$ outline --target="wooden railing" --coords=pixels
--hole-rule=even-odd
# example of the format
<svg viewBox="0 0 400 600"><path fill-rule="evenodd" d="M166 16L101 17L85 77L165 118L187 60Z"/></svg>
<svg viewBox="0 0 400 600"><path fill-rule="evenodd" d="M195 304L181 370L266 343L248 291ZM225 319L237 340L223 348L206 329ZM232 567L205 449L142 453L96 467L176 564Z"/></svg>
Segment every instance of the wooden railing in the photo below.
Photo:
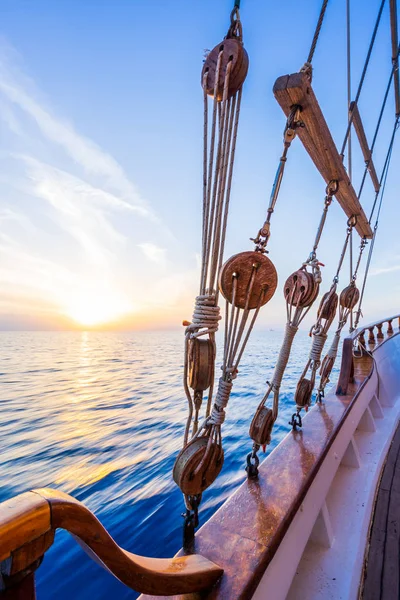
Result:
<svg viewBox="0 0 400 600"><path fill-rule="evenodd" d="M9 600L35 600L34 573L40 564L45 553L53 543L56 528L64 529L73 535L86 551L123 583L136 591L158 595L163 594L170 595L197 592L211 587L223 574L223 570L203 556L197 555L186 556L169 559L155 559L135 555L120 548L89 509L69 495L49 489L40 489L22 494L0 504L0 597Z"/></svg>
<svg viewBox="0 0 400 600"><path fill-rule="evenodd" d="M341 368L336 393L339 395L346 395L349 384L352 380L354 373L354 358L369 352L372 352L377 345L381 344L384 340L393 335L400 332L400 315L395 315L357 329L344 339L343 346ZM387 324L386 331L382 328ZM368 331L368 339L365 338Z"/></svg>

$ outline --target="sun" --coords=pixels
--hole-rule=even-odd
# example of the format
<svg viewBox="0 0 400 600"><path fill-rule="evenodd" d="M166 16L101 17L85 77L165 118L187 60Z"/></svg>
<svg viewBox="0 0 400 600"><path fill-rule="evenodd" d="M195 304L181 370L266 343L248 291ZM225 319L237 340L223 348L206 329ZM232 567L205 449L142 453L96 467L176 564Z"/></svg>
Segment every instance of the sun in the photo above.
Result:
<svg viewBox="0 0 400 600"><path fill-rule="evenodd" d="M118 294L110 290L99 289L97 290L87 290L78 292L69 302L65 310L66 315L82 326L90 327L109 324L116 321L128 313L131 308L126 300Z"/></svg>

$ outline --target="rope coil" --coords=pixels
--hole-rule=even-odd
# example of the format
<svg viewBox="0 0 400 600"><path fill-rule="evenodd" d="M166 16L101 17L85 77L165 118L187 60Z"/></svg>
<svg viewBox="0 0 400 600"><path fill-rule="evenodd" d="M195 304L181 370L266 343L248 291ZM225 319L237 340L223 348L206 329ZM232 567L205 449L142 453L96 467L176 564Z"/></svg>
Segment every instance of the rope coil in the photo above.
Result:
<svg viewBox="0 0 400 600"><path fill-rule="evenodd" d="M322 352L327 338L327 334L320 332L322 333L313 333L313 340L312 345L309 356L311 361L312 361L319 366L320 361Z"/></svg>
<svg viewBox="0 0 400 600"><path fill-rule="evenodd" d="M191 324L187 327L187 331L191 333L191 338L196 338L205 335L215 333L218 331L219 321L221 320L220 307L216 303L216 297L214 293L209 295L200 295L196 297L194 310Z"/></svg>

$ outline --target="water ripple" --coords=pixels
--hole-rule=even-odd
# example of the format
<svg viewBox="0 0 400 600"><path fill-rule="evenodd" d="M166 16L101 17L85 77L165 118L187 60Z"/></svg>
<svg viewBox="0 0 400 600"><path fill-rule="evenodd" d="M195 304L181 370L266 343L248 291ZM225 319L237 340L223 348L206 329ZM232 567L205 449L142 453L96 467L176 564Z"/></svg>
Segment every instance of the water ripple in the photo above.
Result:
<svg viewBox="0 0 400 600"><path fill-rule="evenodd" d="M1 393L0 404L0 501L31 488L49 486L68 492L85 503L93 510L120 545L133 552L150 556L172 556L181 545L182 497L171 477L173 462L181 444L187 404L181 386L183 338L181 332L143 333L18 333L2 332L0 336ZM231 399L224 427L225 464L219 478L204 495L200 518L204 523L244 479L244 459L251 445L248 438L248 427L253 413L265 390L265 380L271 378L283 331L255 331L242 362ZM115 580L83 554L79 546L64 532L59 532L38 573L38 597L44 600L70 598L85 600L90 596L99 600L111 597L135 599L137 595ZM282 387L281 411L269 453L288 431L296 382L303 368L310 344L307 334L299 331Z"/></svg>

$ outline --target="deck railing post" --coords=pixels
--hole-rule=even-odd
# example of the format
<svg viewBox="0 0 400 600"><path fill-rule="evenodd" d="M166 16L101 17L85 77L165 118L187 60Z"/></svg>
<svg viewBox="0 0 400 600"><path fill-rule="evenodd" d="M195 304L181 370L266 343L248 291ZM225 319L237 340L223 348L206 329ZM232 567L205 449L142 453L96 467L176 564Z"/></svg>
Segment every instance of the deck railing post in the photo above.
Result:
<svg viewBox="0 0 400 600"><path fill-rule="evenodd" d="M392 320L394 319L389 319L388 321L387 334L389 335L393 334Z"/></svg>
<svg viewBox="0 0 400 600"><path fill-rule="evenodd" d="M31 572L21 580L10 587L5 589L0 596L2 600L36 600L35 579L35 573Z"/></svg>
<svg viewBox="0 0 400 600"><path fill-rule="evenodd" d="M350 338L345 338L343 342L343 347L341 368L337 387L336 392L337 395L347 395L348 386L354 374L353 355L353 340Z"/></svg>
<svg viewBox="0 0 400 600"><path fill-rule="evenodd" d="M374 326L368 328L369 330L368 344L372 344L371 345L375 344L374 327Z"/></svg>
<svg viewBox="0 0 400 600"><path fill-rule="evenodd" d="M377 339L384 339L384 334L382 330L383 324L384 323L381 323L377 325L378 331L377 335Z"/></svg>

